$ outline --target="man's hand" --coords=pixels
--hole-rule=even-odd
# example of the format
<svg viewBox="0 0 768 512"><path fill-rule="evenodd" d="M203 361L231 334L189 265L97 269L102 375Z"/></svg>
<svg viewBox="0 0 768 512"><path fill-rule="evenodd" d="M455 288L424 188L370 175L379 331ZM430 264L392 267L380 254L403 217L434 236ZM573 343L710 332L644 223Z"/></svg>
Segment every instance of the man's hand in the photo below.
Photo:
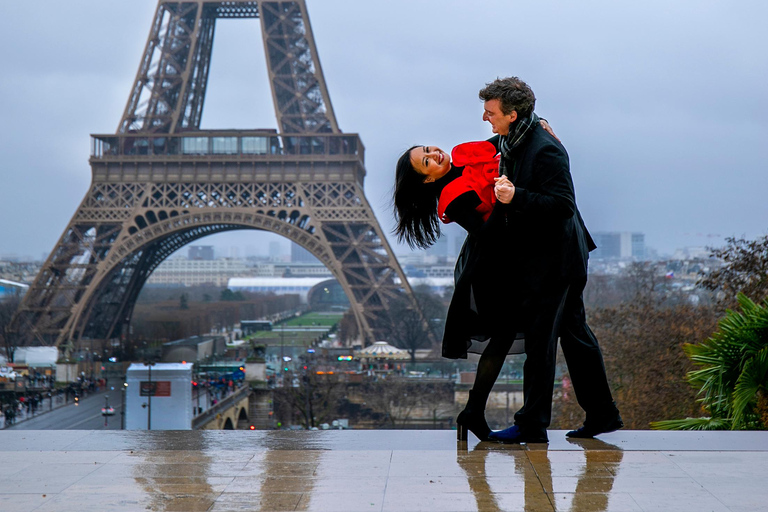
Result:
<svg viewBox="0 0 768 512"><path fill-rule="evenodd" d="M559 142L561 142L547 121L541 118L540 123L543 129L552 136Z"/></svg>
<svg viewBox="0 0 768 512"><path fill-rule="evenodd" d="M496 183L495 184L494 189L497 200L505 204L509 204L512 200L514 196L515 190L514 184L510 182L507 176L502 176L494 179Z"/></svg>

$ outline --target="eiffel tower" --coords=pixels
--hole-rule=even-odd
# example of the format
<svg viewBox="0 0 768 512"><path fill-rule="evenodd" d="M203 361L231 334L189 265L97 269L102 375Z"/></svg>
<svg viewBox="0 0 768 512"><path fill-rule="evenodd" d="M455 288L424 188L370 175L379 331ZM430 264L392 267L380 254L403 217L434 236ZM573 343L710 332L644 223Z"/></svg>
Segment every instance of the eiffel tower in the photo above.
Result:
<svg viewBox="0 0 768 512"><path fill-rule="evenodd" d="M174 251L201 237L230 230L253 229L274 232L302 246L326 265L345 291L365 343L385 337L392 304L401 300L418 310L413 294L364 194L364 147L358 135L341 133L330 102L304 0L278 1L159 1L140 65L116 134L92 135L91 158L92 182L88 192L22 302L13 327L27 345L50 345L68 349L84 339L107 340L125 336L138 293L153 270ZM217 19L259 18L278 130L200 130L201 120Z"/></svg>

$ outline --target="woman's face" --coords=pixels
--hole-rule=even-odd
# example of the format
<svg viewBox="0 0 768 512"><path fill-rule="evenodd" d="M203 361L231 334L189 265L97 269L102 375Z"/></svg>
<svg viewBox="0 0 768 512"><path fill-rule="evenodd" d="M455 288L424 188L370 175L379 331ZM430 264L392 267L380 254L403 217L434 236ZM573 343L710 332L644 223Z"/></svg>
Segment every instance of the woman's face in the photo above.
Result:
<svg viewBox="0 0 768 512"><path fill-rule="evenodd" d="M424 183L434 182L442 177L450 170L450 156L435 146L420 146L411 150L410 155L411 164L418 173L424 176Z"/></svg>

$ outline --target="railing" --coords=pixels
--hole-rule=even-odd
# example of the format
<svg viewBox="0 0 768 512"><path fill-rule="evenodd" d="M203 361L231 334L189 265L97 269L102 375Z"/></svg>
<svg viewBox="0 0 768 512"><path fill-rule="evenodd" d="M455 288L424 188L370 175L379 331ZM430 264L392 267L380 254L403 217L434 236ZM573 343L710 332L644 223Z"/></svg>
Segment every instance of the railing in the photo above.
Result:
<svg viewBox="0 0 768 512"><path fill-rule="evenodd" d="M142 134L136 133L112 135L92 135L91 157L95 159L107 159L117 157L145 157L168 156L197 158L204 157L251 157L317 155L333 156L354 155L362 162L364 158L364 146L357 134L278 134L274 131L219 131L213 130L189 132L178 134Z"/></svg>

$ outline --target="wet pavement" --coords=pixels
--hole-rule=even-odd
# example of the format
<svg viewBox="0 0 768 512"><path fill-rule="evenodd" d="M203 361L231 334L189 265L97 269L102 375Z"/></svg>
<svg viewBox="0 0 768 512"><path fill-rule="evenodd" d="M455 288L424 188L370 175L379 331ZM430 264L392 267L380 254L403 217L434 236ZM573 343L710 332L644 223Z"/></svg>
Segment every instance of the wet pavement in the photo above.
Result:
<svg viewBox="0 0 768 512"><path fill-rule="evenodd" d="M755 512L768 510L768 432L674 432L622 431L602 436L602 440L567 441L563 431L550 431L550 445L500 445L473 441L456 443L454 431L169 431L12 431L0 431L0 511L35 511L331 511L604 511Z"/></svg>

